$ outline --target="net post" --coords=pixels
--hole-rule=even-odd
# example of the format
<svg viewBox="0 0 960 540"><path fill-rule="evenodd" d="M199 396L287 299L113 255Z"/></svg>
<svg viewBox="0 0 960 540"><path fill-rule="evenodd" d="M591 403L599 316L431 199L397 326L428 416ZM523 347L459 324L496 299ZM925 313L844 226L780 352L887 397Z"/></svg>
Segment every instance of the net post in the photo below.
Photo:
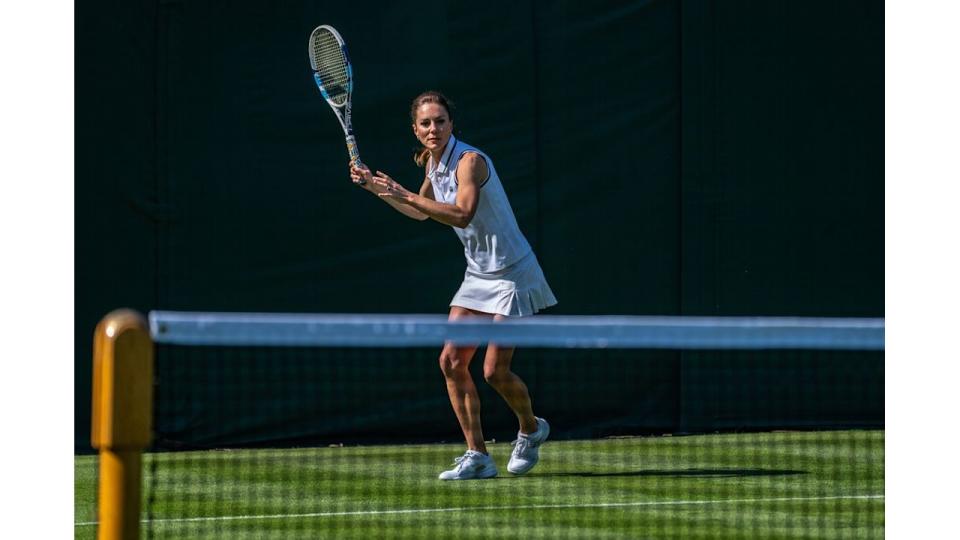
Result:
<svg viewBox="0 0 960 540"><path fill-rule="evenodd" d="M139 312L121 308L106 315L97 326L94 337L92 425L91 438L92 446L99 450L98 540L126 540L139 538L142 451L150 445L151 437L154 350L146 320Z"/></svg>

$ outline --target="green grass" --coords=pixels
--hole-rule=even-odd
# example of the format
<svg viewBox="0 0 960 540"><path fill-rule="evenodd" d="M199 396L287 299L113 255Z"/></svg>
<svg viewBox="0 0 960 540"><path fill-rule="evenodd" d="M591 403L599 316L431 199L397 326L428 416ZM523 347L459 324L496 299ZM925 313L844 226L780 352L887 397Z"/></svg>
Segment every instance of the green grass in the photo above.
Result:
<svg viewBox="0 0 960 540"><path fill-rule="evenodd" d="M708 435L548 442L542 449L540 465L525 477L512 477L505 469L511 447L501 442L488 446L502 473L497 479L443 483L435 478L463 449L458 445L426 445L164 453L145 456L144 499L151 497L152 522L144 525L144 538L479 538L823 538L882 538L884 534L884 431L834 431ZM95 457L82 456L75 459L75 537L94 538L95 509Z"/></svg>

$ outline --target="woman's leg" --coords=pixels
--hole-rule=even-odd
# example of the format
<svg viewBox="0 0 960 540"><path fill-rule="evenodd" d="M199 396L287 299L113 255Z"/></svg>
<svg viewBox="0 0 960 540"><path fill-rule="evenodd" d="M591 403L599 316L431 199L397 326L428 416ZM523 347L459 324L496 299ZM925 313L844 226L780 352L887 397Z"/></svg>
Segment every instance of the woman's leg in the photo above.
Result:
<svg viewBox="0 0 960 540"><path fill-rule="evenodd" d="M480 416L481 408L477 390L469 371L469 365L477 349L477 345L465 346L458 346L448 342L444 345L439 359L441 370L445 378L449 399L462 429L468 449L486 453L487 451L483 436ZM449 320L454 320L465 317L481 315L465 308L452 306L449 316Z"/></svg>
<svg viewBox="0 0 960 540"><path fill-rule="evenodd" d="M500 347L492 343L488 345L484 361L484 378L504 399L516 415L520 425L520 431L525 434L534 433L538 429L537 420L533 413L528 389L523 380L510 369L515 347ZM502 320L506 317L496 315L493 320Z"/></svg>

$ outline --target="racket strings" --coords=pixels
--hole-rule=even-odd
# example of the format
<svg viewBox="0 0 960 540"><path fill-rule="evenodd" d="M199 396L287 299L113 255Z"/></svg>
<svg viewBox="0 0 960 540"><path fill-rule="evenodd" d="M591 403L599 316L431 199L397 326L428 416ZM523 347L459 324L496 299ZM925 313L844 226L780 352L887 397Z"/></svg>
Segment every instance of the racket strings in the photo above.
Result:
<svg viewBox="0 0 960 540"><path fill-rule="evenodd" d="M312 49L318 74L330 99L339 104L345 103L349 92L349 77L347 61L340 44L333 35L328 32L320 32L313 38Z"/></svg>

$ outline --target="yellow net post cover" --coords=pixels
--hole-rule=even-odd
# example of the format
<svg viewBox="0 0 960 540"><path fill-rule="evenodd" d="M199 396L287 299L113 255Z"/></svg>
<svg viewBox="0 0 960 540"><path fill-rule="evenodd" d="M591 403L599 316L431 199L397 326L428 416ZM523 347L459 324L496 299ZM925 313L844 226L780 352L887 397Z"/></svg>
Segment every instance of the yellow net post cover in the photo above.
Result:
<svg viewBox="0 0 960 540"><path fill-rule="evenodd" d="M99 540L134 539L139 537L141 453L151 443L151 430L153 379L153 346L145 318L135 311L124 309L111 312L96 327L94 339L93 405L91 445L100 451L100 466L98 520Z"/></svg>

